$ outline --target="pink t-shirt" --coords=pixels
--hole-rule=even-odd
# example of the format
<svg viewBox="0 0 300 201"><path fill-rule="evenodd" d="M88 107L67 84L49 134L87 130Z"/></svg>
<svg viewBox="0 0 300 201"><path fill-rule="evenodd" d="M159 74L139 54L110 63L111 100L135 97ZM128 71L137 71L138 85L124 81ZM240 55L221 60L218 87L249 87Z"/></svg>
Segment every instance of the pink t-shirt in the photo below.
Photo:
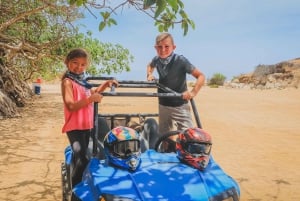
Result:
<svg viewBox="0 0 300 201"><path fill-rule="evenodd" d="M67 108L65 104L64 105L64 109L65 123L62 129L63 133L74 130L85 130L93 128L93 105L92 103L76 111L70 112ZM76 83L75 81L71 80L73 88L73 97L75 102L79 101L80 100L88 98L91 94L90 90Z"/></svg>

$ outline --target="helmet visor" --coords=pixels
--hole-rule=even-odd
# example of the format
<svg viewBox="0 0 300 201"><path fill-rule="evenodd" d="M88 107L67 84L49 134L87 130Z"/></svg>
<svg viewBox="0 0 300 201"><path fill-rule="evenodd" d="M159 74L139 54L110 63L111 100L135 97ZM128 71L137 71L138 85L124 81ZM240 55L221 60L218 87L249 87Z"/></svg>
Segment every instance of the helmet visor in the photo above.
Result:
<svg viewBox="0 0 300 201"><path fill-rule="evenodd" d="M140 141L138 140L128 140L126 141L122 141L118 142L112 146L112 150L113 154L117 156L122 158L126 158L130 156L130 155L137 154L140 152Z"/></svg>
<svg viewBox="0 0 300 201"><path fill-rule="evenodd" d="M211 150L211 147L212 145L208 143L192 143L188 142L190 143L186 143L184 147L184 150L189 153L193 155L209 155Z"/></svg>

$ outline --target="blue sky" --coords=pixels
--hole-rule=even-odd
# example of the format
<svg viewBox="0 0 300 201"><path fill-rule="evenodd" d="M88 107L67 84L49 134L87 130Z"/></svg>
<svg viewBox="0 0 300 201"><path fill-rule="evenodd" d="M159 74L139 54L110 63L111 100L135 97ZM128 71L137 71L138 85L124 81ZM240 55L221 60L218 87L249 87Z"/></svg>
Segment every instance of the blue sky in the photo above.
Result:
<svg viewBox="0 0 300 201"><path fill-rule="evenodd" d="M175 52L183 55L187 58L205 74L208 79L216 73L221 73L229 79L235 76L246 73L253 72L256 66L260 64L272 64L300 57L300 0L188 0L183 3L185 3L185 10L191 19L195 22L196 29L190 29L187 35L183 37L183 32L179 25L169 31L174 37L175 43L177 47ZM152 19L142 13L136 11L132 8L118 13L114 18L117 20L118 25L108 28L101 32L98 31L98 27L100 18L96 19L92 16L88 14L84 22L86 29L93 31L93 36L103 42L109 42L113 44L119 44L128 49L135 58L131 66L131 71L118 74L112 74L119 80L146 80L146 66L156 54L154 47L155 38L158 32Z"/></svg>

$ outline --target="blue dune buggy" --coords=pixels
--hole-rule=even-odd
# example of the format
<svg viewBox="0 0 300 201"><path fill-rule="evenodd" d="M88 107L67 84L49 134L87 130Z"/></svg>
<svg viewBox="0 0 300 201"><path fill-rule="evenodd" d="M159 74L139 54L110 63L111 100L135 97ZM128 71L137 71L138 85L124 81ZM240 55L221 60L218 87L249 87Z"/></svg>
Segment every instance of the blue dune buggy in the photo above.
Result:
<svg viewBox="0 0 300 201"><path fill-rule="evenodd" d="M62 176L62 197L63 201L77 200L88 201L226 201L238 201L240 196L240 189L236 181L224 172L211 156L208 164L203 172L181 163L174 152L175 142L168 137L177 135L182 131L173 131L160 135L158 132L158 125L154 117L158 117L158 114L141 113L137 114L98 114L98 104L94 104L94 129L89 149L90 157L89 163L85 170L82 180L82 182L72 187L70 175L72 171L72 151L69 145L65 150L65 160L62 164L61 170ZM137 171L132 172L109 165L105 159L103 148L103 140L106 133L117 125L131 126L142 135L142 145L141 164ZM119 88L158 88L163 89L167 93L118 92L114 91L101 93L105 96L154 97L177 97L181 95L163 86L156 82L138 81L119 81ZM190 101L193 111L197 127L201 128L200 120L193 100ZM91 77L87 80L94 81L104 80L112 78L96 77ZM137 117L140 121L133 125L129 125L132 119Z"/></svg>

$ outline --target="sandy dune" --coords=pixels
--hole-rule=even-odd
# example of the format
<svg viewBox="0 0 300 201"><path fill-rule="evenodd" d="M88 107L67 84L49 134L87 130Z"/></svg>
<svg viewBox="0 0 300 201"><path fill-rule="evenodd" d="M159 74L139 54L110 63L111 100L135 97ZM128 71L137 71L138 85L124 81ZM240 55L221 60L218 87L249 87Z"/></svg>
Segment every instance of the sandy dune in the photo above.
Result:
<svg viewBox="0 0 300 201"><path fill-rule="evenodd" d="M300 89L270 90L265 91L228 89L221 88L215 89L204 87L195 99L203 128L213 136L213 149L212 153L215 159L227 173L237 180L241 189L241 201L295 201L300 200L300 173L299 169L300 161ZM46 201L61 200L61 190L60 165L63 160L63 151L68 142L66 137L60 132L63 121L62 103L59 85L47 85L43 84L41 96L35 97L36 101L23 110L21 118L0 120L0 200L15 201L19 200L28 201ZM100 111L104 113L142 112L151 113L157 112L157 98L150 99L140 98L121 98L118 102L112 101L112 97L105 97L100 106Z"/></svg>

